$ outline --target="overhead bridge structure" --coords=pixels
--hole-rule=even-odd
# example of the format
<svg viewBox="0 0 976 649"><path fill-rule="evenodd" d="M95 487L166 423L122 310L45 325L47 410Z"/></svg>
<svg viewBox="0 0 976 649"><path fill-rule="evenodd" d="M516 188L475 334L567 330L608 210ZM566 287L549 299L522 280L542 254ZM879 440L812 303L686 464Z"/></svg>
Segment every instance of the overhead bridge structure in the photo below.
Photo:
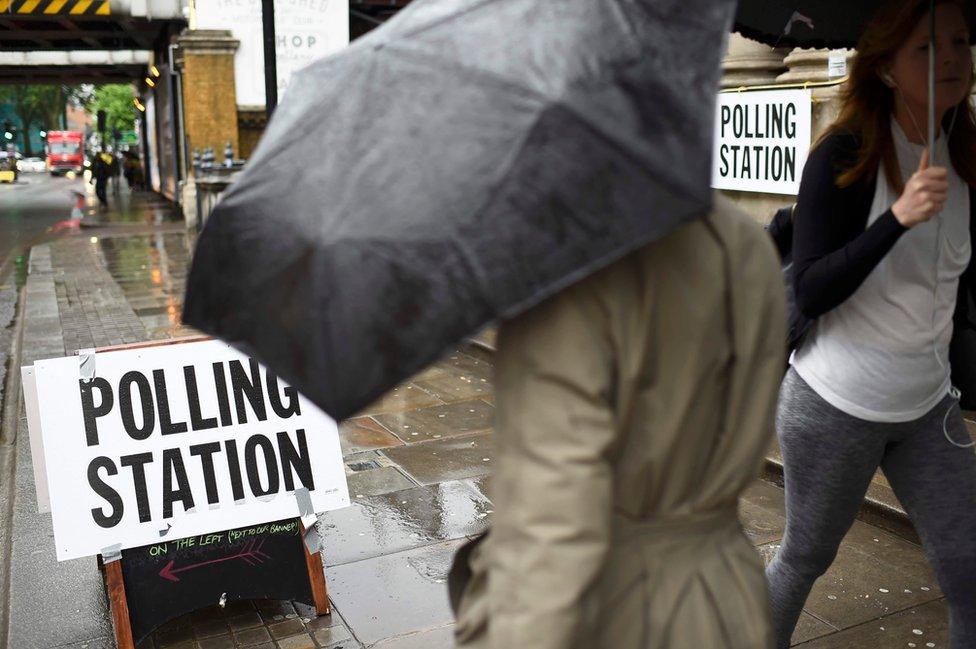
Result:
<svg viewBox="0 0 976 649"><path fill-rule="evenodd" d="M165 52L171 36L186 26L183 0L0 0L0 83L43 83L84 82L97 83L124 82L143 78L153 52Z"/></svg>
<svg viewBox="0 0 976 649"><path fill-rule="evenodd" d="M123 83L144 77L147 66L151 63L149 50L79 50L75 51L0 51L0 83L62 84L93 83Z"/></svg>
<svg viewBox="0 0 976 649"><path fill-rule="evenodd" d="M15 0L0 0L0 47L4 50L152 50L171 23L186 24L182 0Z"/></svg>

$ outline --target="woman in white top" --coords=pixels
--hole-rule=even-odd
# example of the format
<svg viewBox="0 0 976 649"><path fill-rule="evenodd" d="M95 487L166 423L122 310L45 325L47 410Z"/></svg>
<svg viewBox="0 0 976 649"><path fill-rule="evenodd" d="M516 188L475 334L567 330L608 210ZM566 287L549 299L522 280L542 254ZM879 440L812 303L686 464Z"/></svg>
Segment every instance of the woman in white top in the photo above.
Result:
<svg viewBox="0 0 976 649"><path fill-rule="evenodd" d="M866 28L858 47L840 117L813 151L804 171L794 222L793 285L802 339L798 343L781 389L777 429L785 467L787 526L781 548L766 570L778 647L786 648L813 582L827 570L855 517L874 472L880 465L919 533L948 603L953 648L976 647L976 459L952 387L949 356L960 281L968 297L971 280L973 188L976 183L976 119L968 97L974 78L967 5L958 0L940 0L936 6L936 114L943 129L932 156L925 148L929 35L929 0L888 3Z"/></svg>

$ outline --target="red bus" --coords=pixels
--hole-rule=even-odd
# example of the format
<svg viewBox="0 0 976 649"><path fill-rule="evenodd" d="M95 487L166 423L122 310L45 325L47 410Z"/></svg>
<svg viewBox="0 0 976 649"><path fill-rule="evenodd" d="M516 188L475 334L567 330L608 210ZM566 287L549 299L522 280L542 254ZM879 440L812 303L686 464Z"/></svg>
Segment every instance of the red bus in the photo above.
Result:
<svg viewBox="0 0 976 649"><path fill-rule="evenodd" d="M84 166L83 133L74 131L48 131L47 136L47 165L52 176L72 171L76 173L82 173Z"/></svg>

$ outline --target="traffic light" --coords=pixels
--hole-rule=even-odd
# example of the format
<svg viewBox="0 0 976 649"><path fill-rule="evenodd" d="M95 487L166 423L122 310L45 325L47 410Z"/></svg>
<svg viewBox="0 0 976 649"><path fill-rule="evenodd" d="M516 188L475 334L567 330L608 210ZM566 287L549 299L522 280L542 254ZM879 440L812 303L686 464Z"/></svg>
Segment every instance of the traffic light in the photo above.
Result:
<svg viewBox="0 0 976 649"><path fill-rule="evenodd" d="M103 110L97 110L97 131L100 133L104 133L106 126L106 112Z"/></svg>
<svg viewBox="0 0 976 649"><path fill-rule="evenodd" d="M11 141L13 138L13 128L12 124L9 119L3 122L4 137L6 141Z"/></svg>

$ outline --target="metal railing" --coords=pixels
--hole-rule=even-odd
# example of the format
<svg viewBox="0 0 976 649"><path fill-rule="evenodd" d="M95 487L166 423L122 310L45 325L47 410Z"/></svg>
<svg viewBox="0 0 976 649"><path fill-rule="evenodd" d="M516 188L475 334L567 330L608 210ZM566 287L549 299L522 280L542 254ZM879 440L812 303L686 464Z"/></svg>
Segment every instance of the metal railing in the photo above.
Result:
<svg viewBox="0 0 976 649"><path fill-rule="evenodd" d="M244 167L244 160L233 159L233 152L229 142L225 150L225 164L220 165L215 162L215 152L211 146L203 151L193 150L193 165L195 184L197 227L201 229L226 190L234 181Z"/></svg>

